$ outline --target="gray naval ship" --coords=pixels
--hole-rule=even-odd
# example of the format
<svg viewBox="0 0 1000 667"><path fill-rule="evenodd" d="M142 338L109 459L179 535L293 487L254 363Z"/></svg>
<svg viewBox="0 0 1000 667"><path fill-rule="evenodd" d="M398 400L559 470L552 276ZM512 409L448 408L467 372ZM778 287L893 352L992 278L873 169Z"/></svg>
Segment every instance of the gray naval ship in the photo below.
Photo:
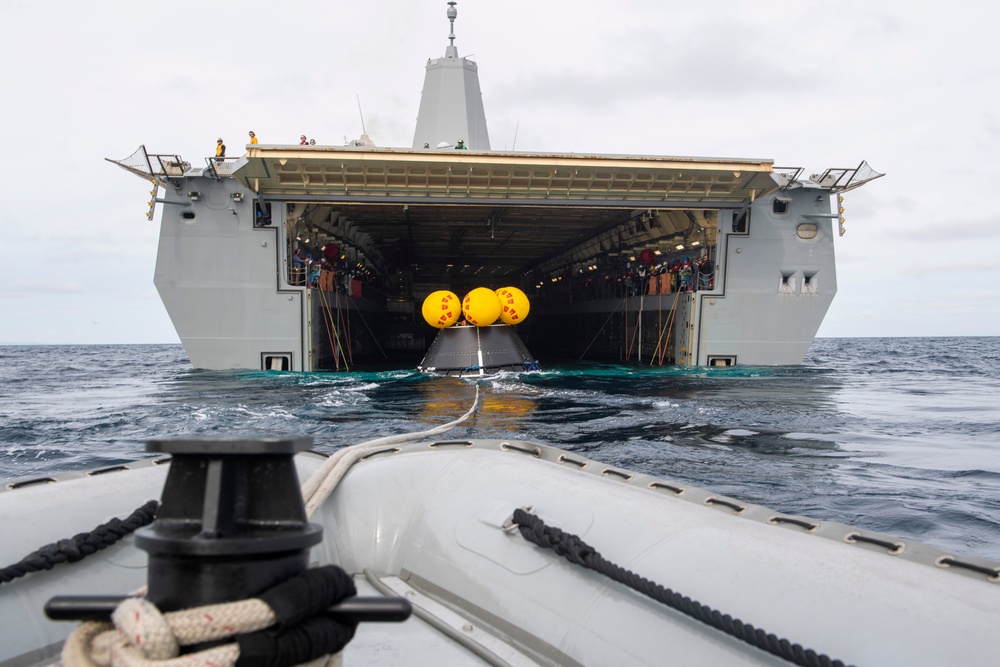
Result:
<svg viewBox="0 0 1000 667"><path fill-rule="evenodd" d="M360 362L410 359L428 348L436 333L420 316L422 300L437 289L462 294L476 287L518 287L531 299L531 314L516 331L535 356L685 366L779 365L801 363L837 291L834 238L843 232L843 193L883 175L867 166L828 169L805 179L802 169L775 167L773 160L500 151L491 149L476 62L459 54L455 41L456 2L449 2L450 33L444 56L428 60L413 145L408 148L378 148L366 135L343 146L247 144L245 156L191 163L178 155L148 153L143 145L129 158L111 161L153 183L149 215L162 211L154 282L193 366L206 369L345 370Z"/></svg>

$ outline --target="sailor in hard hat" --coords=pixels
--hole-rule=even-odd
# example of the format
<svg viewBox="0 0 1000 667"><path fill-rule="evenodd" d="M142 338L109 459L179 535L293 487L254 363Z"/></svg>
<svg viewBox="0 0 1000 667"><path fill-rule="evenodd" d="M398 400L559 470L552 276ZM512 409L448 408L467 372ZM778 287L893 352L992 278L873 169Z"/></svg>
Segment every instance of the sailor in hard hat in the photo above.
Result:
<svg viewBox="0 0 1000 667"><path fill-rule="evenodd" d="M216 158L225 158L226 147L224 143L222 138L218 138L217 141L216 152L215 154Z"/></svg>

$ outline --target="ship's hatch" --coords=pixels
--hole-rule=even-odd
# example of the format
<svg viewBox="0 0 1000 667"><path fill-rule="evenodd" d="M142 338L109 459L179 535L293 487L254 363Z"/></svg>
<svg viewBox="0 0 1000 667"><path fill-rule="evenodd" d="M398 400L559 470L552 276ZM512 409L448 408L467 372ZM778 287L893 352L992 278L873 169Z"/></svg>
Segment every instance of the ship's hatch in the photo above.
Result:
<svg viewBox="0 0 1000 667"><path fill-rule="evenodd" d="M254 146L232 175L268 200L297 203L293 224L341 243L363 246L366 257L388 273L405 270L411 291L420 292L422 286L446 285L455 290L477 285L518 284L526 274L578 270L593 258L639 252L645 247L669 246L711 231L718 208L739 208L776 187L771 161L661 157L601 156L317 147Z"/></svg>

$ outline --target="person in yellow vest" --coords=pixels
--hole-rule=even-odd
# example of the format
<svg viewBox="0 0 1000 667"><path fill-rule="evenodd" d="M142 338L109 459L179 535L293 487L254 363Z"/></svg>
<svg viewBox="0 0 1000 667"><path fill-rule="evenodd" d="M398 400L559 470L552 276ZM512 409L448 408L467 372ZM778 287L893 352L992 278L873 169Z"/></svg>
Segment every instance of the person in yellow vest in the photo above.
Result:
<svg viewBox="0 0 1000 667"><path fill-rule="evenodd" d="M225 157L226 147L224 143L222 138L218 138L217 143L215 156L220 159Z"/></svg>
<svg viewBox="0 0 1000 667"><path fill-rule="evenodd" d="M253 131L249 131L249 144L254 145L258 144L258 140L254 132Z"/></svg>

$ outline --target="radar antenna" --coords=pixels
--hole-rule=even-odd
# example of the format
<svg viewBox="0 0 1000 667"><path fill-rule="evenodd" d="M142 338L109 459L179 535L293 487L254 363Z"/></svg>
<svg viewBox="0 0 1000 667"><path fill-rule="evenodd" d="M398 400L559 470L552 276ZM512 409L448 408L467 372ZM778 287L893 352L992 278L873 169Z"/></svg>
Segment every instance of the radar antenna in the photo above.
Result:
<svg viewBox="0 0 1000 667"><path fill-rule="evenodd" d="M453 50L455 37L454 30L454 22L457 16L457 10L455 6L457 4L455 0L450 0L448 3L449 7L447 13L450 23L449 45Z"/></svg>

